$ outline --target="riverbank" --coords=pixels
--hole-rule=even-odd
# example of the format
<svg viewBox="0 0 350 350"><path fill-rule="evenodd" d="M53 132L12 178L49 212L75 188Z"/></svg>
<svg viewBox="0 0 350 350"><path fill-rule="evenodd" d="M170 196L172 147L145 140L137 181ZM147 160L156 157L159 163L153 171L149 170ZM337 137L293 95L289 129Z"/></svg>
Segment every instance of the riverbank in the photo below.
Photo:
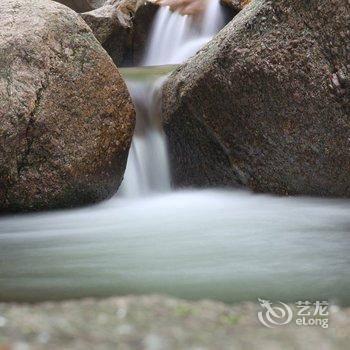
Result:
<svg viewBox="0 0 350 350"><path fill-rule="evenodd" d="M342 309L330 307L330 323L329 328L298 326L292 324L274 329L269 329L261 325L257 318L257 313L260 309L259 305L254 303L243 303L232 305L208 300L193 302L161 296L149 296L135 297L134 296L101 300L84 299L86 300L31 305L25 304L0 304L0 350L24 349L28 350L37 349L115 349L117 345L119 349L194 349L309 349L316 348L324 350L331 349L347 349L350 341L350 308Z"/></svg>

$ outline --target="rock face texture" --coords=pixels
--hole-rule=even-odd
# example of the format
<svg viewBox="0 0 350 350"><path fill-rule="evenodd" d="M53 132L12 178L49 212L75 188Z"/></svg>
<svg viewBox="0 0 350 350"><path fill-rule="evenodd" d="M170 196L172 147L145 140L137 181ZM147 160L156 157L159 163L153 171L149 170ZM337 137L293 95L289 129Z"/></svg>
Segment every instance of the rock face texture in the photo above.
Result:
<svg viewBox="0 0 350 350"><path fill-rule="evenodd" d="M155 15L158 8L158 6L152 3L138 0L123 0L119 1L113 0L109 0L104 3L102 7L81 14L82 17L92 30L94 34L114 61L116 65L130 66L137 65L142 59L149 32Z"/></svg>
<svg viewBox="0 0 350 350"><path fill-rule="evenodd" d="M328 196L350 196L350 4L348 0L330 1L274 0L254 0L240 12L220 34L189 62L175 71L166 84L163 91L163 114L165 131L168 137L175 186L246 186L256 191L284 194L302 194Z"/></svg>
<svg viewBox="0 0 350 350"><path fill-rule="evenodd" d="M131 36L131 54L129 58L129 65L138 65L141 63L145 53L145 48L147 47L149 35L154 21L155 16L159 7L154 4L149 2L138 8L133 19L133 24Z"/></svg>
<svg viewBox="0 0 350 350"><path fill-rule="evenodd" d="M112 5L106 5L95 10L80 14L82 17L92 30L95 36L103 46L115 63L118 66L122 64L129 45L130 27L129 19L124 17L116 7Z"/></svg>
<svg viewBox="0 0 350 350"><path fill-rule="evenodd" d="M82 19L71 10L57 3L45 0L8 0L0 2L0 211L17 210L29 210L66 207L99 201L114 194L122 179L134 126L134 112L127 89L115 66Z"/></svg>

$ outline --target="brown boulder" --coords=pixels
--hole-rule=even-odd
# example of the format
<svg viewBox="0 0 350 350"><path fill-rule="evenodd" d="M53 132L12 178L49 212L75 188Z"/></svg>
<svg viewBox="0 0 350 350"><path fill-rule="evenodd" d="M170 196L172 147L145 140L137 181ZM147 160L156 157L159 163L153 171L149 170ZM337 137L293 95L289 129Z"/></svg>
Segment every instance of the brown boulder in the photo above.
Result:
<svg viewBox="0 0 350 350"><path fill-rule="evenodd" d="M152 3L138 0L123 0L119 1L111 0L107 0L101 8L80 14L92 30L94 34L114 61L117 66L131 66L139 64L142 58L150 29L157 10L158 6Z"/></svg>
<svg viewBox="0 0 350 350"><path fill-rule="evenodd" d="M113 5L107 5L97 9L81 14L82 17L92 30L95 36L113 60L116 65L119 66L123 63L125 57L129 46L130 26L129 18L124 18L123 14Z"/></svg>
<svg viewBox="0 0 350 350"><path fill-rule="evenodd" d="M179 186L246 186L257 191L284 194L302 194L328 196L350 196L350 64L350 4L348 0L330 1L275 0L277 1L253 0L250 5L246 6L214 40L186 64L181 67L170 77L163 90L163 114L165 131L168 137L170 154L175 184Z"/></svg>
<svg viewBox="0 0 350 350"><path fill-rule="evenodd" d="M74 206L98 201L110 197L117 189L122 179L134 126L134 112L127 89L112 61L80 17L71 10L57 3L45 0L6 0L0 4L0 211L42 209Z"/></svg>

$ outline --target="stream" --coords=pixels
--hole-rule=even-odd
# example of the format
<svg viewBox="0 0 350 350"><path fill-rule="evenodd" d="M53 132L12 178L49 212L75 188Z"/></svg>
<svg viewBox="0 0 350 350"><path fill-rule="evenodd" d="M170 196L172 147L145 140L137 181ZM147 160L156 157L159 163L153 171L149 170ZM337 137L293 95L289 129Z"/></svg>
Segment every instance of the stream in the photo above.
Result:
<svg viewBox="0 0 350 350"><path fill-rule="evenodd" d="M104 203L87 208L44 213L18 215L1 218L0 239L0 301L34 301L92 296L101 296L153 293L163 293L191 299L210 298L231 302L261 298L286 301L303 300L331 300L350 306L350 219L349 215L350 203L346 201L303 198L280 198L237 191L204 190L161 194L135 199L120 198L116 197Z"/></svg>
<svg viewBox="0 0 350 350"><path fill-rule="evenodd" d="M137 110L137 124L123 184L117 194L111 200L84 208L36 213L0 216L0 301L31 301L56 300L94 296L101 297L132 294L163 293L190 299L210 298L229 302L262 299L289 301L306 300L328 300L350 306L350 200L279 197L254 194L245 191L213 189L172 191L166 141L160 124L160 90L163 82L174 68L192 55L222 27L223 23L218 1L211 1L200 28L190 18L171 13L168 8L162 8L157 15L143 66L121 69Z"/></svg>

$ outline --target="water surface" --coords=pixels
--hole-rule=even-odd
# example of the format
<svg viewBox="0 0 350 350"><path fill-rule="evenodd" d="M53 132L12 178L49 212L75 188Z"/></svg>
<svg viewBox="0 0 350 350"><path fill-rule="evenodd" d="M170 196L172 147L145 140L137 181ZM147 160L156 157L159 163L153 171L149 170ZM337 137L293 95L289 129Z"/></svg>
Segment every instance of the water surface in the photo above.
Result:
<svg viewBox="0 0 350 350"><path fill-rule="evenodd" d="M191 299L210 298L231 302L261 298L290 301L299 300L331 299L349 306L350 274L350 203L346 201L299 198L279 198L236 191L191 191L156 195L137 199L115 198L98 205L81 209L3 217L0 220L0 300L32 301L90 296L104 296L149 293L163 293Z"/></svg>

